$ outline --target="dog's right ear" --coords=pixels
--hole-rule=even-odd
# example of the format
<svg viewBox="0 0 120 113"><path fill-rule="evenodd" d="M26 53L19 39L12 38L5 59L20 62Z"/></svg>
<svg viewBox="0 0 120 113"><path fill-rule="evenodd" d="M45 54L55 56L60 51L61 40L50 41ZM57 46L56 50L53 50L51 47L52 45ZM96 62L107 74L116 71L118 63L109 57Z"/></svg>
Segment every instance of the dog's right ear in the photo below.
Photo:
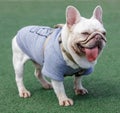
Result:
<svg viewBox="0 0 120 113"><path fill-rule="evenodd" d="M69 28L73 26L75 24L79 22L81 17L79 12L76 8L72 6L68 6L66 9L66 21L67 25Z"/></svg>
<svg viewBox="0 0 120 113"><path fill-rule="evenodd" d="M93 18L96 18L100 23L104 23L102 21L102 14L103 10L102 12L102 7L98 5L94 10L93 13Z"/></svg>

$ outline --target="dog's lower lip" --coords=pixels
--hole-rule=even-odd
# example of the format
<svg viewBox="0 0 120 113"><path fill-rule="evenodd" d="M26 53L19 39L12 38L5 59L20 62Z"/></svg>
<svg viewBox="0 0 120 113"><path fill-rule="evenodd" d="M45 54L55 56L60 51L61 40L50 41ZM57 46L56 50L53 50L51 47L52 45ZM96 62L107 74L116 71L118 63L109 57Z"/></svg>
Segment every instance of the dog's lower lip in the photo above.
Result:
<svg viewBox="0 0 120 113"><path fill-rule="evenodd" d="M78 43L76 44L79 49L84 51L85 46L84 48L80 43Z"/></svg>
<svg viewBox="0 0 120 113"><path fill-rule="evenodd" d="M79 56L80 56L83 55L81 56L85 55L85 48L80 45L81 44L75 44L77 45L73 45L72 48L75 53Z"/></svg>

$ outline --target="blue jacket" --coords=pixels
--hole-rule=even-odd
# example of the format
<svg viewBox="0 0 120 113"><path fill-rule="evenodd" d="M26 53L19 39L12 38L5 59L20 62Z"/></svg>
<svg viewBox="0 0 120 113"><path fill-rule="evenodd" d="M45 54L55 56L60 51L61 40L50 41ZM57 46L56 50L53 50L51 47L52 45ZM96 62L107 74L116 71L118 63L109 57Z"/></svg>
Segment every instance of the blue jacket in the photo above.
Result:
<svg viewBox="0 0 120 113"><path fill-rule="evenodd" d="M30 26L23 28L18 32L17 37L17 42L22 51L28 55L32 60L36 62L42 66L43 66L42 70L42 74L52 79L59 81L63 81L64 79L64 75L72 75L82 70L81 68L75 69L72 68L67 65L63 58L60 48L58 39L61 33L61 28L54 29L49 27L43 26ZM93 70L93 68L88 68L90 69L86 69L82 74L82 75L86 75L90 74ZM50 34L51 38L47 44L43 52L43 49L44 43L46 39Z"/></svg>

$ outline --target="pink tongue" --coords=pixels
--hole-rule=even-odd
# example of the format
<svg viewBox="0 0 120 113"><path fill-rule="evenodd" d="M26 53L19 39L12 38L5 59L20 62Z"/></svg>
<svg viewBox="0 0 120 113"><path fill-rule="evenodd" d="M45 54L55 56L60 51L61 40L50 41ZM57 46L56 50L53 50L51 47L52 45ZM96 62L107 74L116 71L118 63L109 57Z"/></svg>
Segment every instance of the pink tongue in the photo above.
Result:
<svg viewBox="0 0 120 113"><path fill-rule="evenodd" d="M86 56L89 62L91 62L95 60L96 60L96 59L98 55L98 47L91 49L86 49L85 48Z"/></svg>

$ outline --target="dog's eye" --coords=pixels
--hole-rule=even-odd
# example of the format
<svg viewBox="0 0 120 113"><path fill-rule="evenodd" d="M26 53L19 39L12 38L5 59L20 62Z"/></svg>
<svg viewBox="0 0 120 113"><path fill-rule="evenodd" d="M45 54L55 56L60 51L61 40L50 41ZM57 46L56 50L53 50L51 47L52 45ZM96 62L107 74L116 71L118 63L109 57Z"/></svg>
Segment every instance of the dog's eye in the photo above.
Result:
<svg viewBox="0 0 120 113"><path fill-rule="evenodd" d="M106 36L106 32L101 33L105 36Z"/></svg>
<svg viewBox="0 0 120 113"><path fill-rule="evenodd" d="M80 33L87 36L90 35L88 32L82 32L84 33Z"/></svg>

